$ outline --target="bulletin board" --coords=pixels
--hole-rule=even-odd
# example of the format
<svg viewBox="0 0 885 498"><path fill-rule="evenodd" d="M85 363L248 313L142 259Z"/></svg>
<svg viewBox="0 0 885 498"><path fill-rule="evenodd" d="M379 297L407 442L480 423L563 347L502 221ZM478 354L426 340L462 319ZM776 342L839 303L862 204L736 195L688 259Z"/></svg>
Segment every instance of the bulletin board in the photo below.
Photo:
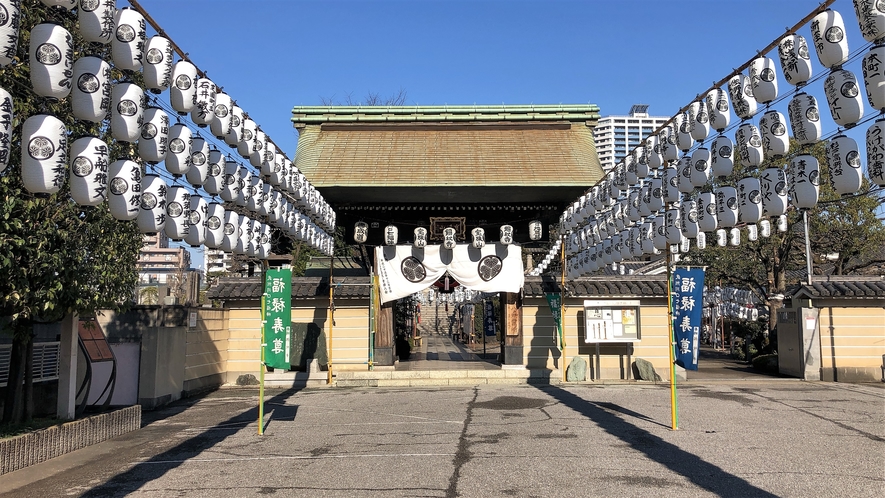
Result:
<svg viewBox="0 0 885 498"><path fill-rule="evenodd" d="M640 327L640 306L638 300L584 300L585 332L584 343L608 343L637 342L641 340Z"/></svg>

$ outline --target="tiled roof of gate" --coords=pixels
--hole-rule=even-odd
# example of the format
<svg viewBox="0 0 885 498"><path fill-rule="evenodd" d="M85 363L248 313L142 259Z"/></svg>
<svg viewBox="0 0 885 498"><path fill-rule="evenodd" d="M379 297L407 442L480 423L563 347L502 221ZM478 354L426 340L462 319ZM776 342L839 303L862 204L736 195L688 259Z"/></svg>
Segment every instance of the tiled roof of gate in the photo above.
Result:
<svg viewBox="0 0 885 498"><path fill-rule="evenodd" d="M263 292L261 277L249 277L247 278L223 278L208 291L208 299L227 301L246 300L259 300ZM293 277L291 285L291 298L307 298L328 297L329 293L328 277ZM361 298L368 298L371 286L370 277L336 277L334 281L336 285L334 294L336 299Z"/></svg>
<svg viewBox="0 0 885 498"><path fill-rule="evenodd" d="M598 115L598 108L593 105L579 106L525 106L509 108L498 106L412 108L407 106L384 108L298 107L293 110L293 121L299 129L299 140L294 164L315 187L352 187L375 186L398 187L431 186L593 186L603 175L592 134Z"/></svg>
<svg viewBox="0 0 885 498"><path fill-rule="evenodd" d="M881 276L830 276L826 277L815 277L810 284L802 284L788 291L793 299L812 298L835 298L858 299L885 299L885 279Z"/></svg>

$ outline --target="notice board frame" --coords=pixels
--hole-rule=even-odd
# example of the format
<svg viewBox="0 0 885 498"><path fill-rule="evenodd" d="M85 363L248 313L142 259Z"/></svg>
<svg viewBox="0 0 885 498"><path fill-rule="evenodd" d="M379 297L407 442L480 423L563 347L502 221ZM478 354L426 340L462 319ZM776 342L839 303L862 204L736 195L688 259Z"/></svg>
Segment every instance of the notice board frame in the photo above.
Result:
<svg viewBox="0 0 885 498"><path fill-rule="evenodd" d="M583 301L585 331L583 343L588 344L634 343L641 341L641 317L639 300L587 300Z"/></svg>

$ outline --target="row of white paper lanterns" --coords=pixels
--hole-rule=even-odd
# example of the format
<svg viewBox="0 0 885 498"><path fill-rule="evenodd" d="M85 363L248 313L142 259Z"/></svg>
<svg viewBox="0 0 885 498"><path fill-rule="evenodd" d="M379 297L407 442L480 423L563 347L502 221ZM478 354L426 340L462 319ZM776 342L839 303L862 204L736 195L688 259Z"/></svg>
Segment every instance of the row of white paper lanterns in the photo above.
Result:
<svg viewBox="0 0 885 498"><path fill-rule="evenodd" d="M32 28L30 51L32 84L36 93L45 97L63 98L72 93L72 114L79 119L101 123L110 112L111 136L122 142L138 142L139 154L151 165L163 161L172 175L184 175L195 186L202 187L210 175L219 176L222 169L220 151L210 151L208 143L201 137L194 137L184 124L169 125L169 116L159 108L144 109L143 89L132 83L110 84L110 66L98 57L84 56L71 65L71 34L61 26L45 23ZM181 114L189 113L198 126L209 126L212 133L234 147L274 185L289 191L320 227L330 231L334 228L334 213L315 189L280 151L273 152L273 144L237 106L233 106L227 94L219 93L216 101L216 86L206 77L196 81L196 68L187 61L179 61L175 67L183 72L176 76L172 66L172 47L168 39L156 35L146 44L144 52L148 62L144 67L147 86L154 92L163 91L174 75L176 83L169 92L173 107ZM37 137L41 155L23 155L23 175L26 189L35 193L56 193L65 179L57 157L44 157L52 144L61 149L66 140L53 141L42 135L22 135L29 142ZM123 9L116 12L117 39L127 39L130 43L112 47L115 65L124 69L136 69L142 56L140 44L132 41L132 34L143 41L144 19L136 10ZM95 205L103 201L105 187L99 183L108 177L98 170L93 176L84 176L78 183L100 182L86 189L92 194L78 195L74 200L84 205ZM58 119L39 114L26 129L38 133L46 128L58 131ZM95 23L81 21L81 29L97 27ZM98 33L84 34L90 41L99 41ZM93 14L101 10L102 5L91 4ZM103 4L107 12L113 9L113 1ZM10 128L12 119L3 120ZM3 91L4 102L10 96ZM0 172L7 166L0 163Z"/></svg>
<svg viewBox="0 0 885 498"><path fill-rule="evenodd" d="M446 249L454 249L457 244L457 232L455 228L447 227L442 230L442 241L441 246ZM383 229L384 245L391 246L397 245L399 241L399 228L394 225L388 225ZM423 248L427 246L428 240L428 230L424 227L418 227L413 230L412 245L417 248ZM368 240L369 225L365 222L361 221L354 224L354 241L361 245ZM485 229L478 227L471 229L471 245L478 249L484 247L486 243ZM514 239L514 226L506 224L499 227L499 242L504 245L512 244ZM529 221L529 236L532 241L538 240L542 237L543 231L542 223L538 220Z"/></svg>

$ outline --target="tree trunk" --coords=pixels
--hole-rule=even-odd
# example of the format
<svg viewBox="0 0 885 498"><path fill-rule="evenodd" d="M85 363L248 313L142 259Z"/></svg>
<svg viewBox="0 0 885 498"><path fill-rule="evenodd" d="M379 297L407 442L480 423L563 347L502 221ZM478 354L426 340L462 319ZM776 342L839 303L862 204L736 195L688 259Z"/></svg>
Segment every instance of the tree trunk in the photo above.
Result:
<svg viewBox="0 0 885 498"><path fill-rule="evenodd" d="M24 413L24 383L26 367L27 338L15 333L12 345L8 379L2 421L5 424L16 424L22 422Z"/></svg>
<svg viewBox="0 0 885 498"><path fill-rule="evenodd" d="M27 342L25 347L24 378L23 395L22 399L23 409L22 407L23 422L29 422L33 420L34 412L34 397L33 378L34 364L33 360L34 352L34 333L30 330L27 334Z"/></svg>

